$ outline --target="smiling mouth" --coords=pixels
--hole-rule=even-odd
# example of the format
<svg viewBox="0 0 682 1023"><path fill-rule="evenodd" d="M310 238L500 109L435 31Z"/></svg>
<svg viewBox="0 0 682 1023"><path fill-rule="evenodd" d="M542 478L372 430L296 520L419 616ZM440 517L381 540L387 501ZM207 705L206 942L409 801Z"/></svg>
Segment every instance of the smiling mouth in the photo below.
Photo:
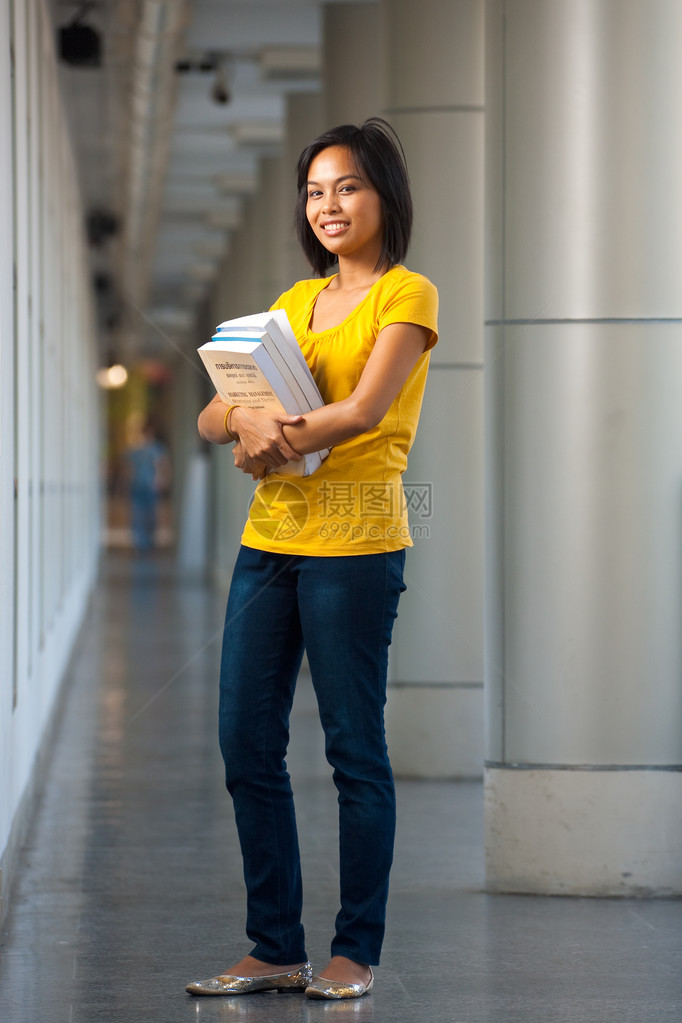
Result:
<svg viewBox="0 0 682 1023"><path fill-rule="evenodd" d="M332 234L342 230L349 226L347 222L329 222L322 225L323 232Z"/></svg>

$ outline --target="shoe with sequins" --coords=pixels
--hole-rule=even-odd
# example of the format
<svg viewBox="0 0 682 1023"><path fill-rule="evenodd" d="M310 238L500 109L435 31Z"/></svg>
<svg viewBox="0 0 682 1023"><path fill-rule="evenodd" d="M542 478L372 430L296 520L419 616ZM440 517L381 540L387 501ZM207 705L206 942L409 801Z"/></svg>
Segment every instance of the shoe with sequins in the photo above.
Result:
<svg viewBox="0 0 682 1023"><path fill-rule="evenodd" d="M346 999L362 997L370 992L374 983L374 976L370 966L370 979L366 985L361 983L349 984L329 980L321 976L314 976L311 983L306 988L305 993L307 997L315 999Z"/></svg>
<svg viewBox="0 0 682 1023"><path fill-rule="evenodd" d="M195 995L236 995L275 990L279 992L304 992L314 979L311 963L307 962L302 966L291 972L255 977L246 977L227 975L220 975L207 980L192 982L185 987L188 993Z"/></svg>

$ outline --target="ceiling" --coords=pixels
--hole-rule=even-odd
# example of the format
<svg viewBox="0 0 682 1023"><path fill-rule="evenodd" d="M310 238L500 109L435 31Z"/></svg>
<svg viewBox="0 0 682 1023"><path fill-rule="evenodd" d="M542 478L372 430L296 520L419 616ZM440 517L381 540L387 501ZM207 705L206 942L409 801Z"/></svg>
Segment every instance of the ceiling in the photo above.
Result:
<svg viewBox="0 0 682 1023"><path fill-rule="evenodd" d="M105 348L146 344L134 324L152 314L156 323L179 327L192 321L195 309L214 279L232 230L238 225L244 197L254 188L260 157L276 152L282 138L286 92L320 89L321 0L49 0L56 28L77 20L101 34L103 54L100 66L76 66L60 61L60 76L77 157L85 207L88 212L93 265Z"/></svg>

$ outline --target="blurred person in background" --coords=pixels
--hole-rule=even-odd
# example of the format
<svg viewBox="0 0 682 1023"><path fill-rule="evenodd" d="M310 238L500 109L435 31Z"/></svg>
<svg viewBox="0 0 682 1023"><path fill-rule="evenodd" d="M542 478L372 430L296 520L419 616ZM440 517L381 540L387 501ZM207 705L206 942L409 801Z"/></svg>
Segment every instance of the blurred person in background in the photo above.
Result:
<svg viewBox="0 0 682 1023"><path fill-rule="evenodd" d="M130 521L134 547L139 551L147 551L155 547L159 500L166 492L170 482L170 463L167 449L159 438L152 422L148 420L144 425L138 442L130 447L126 454L128 485L130 504Z"/></svg>

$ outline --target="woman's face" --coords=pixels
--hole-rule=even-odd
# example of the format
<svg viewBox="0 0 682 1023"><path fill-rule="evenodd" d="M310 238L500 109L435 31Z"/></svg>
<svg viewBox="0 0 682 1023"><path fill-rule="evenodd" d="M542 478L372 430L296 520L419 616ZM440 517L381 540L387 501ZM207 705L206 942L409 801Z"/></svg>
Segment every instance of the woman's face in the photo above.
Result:
<svg viewBox="0 0 682 1023"><path fill-rule="evenodd" d="M331 146L321 151L312 161L308 175L306 215L313 232L324 247L339 258L366 259L373 268L377 264L383 243L384 225L379 193L362 177L350 151L343 146Z"/></svg>

